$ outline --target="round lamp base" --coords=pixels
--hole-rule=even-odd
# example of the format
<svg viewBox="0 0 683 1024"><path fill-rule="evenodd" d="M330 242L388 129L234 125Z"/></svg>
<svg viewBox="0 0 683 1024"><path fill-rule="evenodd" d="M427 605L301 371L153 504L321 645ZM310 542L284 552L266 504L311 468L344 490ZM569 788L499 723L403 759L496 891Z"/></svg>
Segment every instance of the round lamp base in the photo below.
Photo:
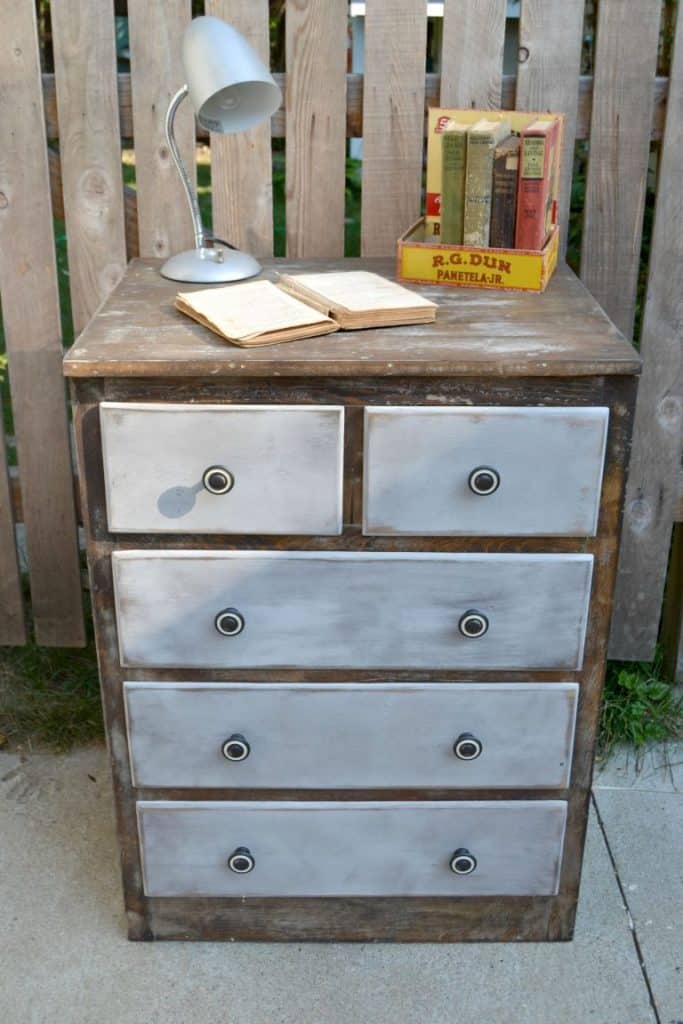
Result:
<svg viewBox="0 0 683 1024"><path fill-rule="evenodd" d="M242 280L253 277L261 272L261 266L251 255L237 250L218 245L214 247L199 248L182 252L171 257L163 265L160 270L161 275L172 280L194 283L222 283Z"/></svg>

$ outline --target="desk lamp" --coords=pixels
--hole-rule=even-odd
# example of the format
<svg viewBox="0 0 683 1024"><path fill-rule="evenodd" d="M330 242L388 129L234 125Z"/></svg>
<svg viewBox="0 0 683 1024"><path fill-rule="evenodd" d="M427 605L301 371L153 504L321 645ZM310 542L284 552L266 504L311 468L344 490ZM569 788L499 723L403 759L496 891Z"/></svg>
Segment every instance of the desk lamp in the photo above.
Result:
<svg viewBox="0 0 683 1024"><path fill-rule="evenodd" d="M169 150L182 182L192 216L195 245L193 249L174 255L165 262L161 269L162 276L179 281L209 283L235 281L251 277L261 272L260 264L249 254L223 244L216 244L204 231L197 197L179 151L174 133L174 120L180 104L189 95L200 125L209 132L235 133L247 130L271 116L281 104L281 91L252 47L233 27L216 17L201 16L190 23L183 36L182 57L186 83L171 99L165 121L165 132Z"/></svg>

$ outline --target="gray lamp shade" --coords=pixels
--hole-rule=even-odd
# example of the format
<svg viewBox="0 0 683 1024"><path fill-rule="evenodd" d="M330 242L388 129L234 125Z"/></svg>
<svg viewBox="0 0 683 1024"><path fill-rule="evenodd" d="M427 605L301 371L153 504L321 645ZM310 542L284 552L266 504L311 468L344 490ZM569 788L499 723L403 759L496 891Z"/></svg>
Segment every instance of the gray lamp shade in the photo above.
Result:
<svg viewBox="0 0 683 1024"><path fill-rule="evenodd" d="M268 118L277 110L281 102L281 92L255 50L233 27L216 17L202 16L193 20L184 33L182 57L190 98L196 112L198 122L206 130L223 133L233 133L246 130Z"/></svg>

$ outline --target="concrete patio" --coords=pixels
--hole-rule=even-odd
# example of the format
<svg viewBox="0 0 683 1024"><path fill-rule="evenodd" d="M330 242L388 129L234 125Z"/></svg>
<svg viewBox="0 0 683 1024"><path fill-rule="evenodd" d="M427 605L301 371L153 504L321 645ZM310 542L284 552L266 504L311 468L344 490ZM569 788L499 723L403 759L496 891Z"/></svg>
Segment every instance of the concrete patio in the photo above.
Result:
<svg viewBox="0 0 683 1024"><path fill-rule="evenodd" d="M637 772L633 755L618 754L596 777L577 930L573 943L541 945L371 945L139 944L126 941L117 868L107 759L101 746L80 750L66 756L0 754L0 905L4 911L0 940L0 1000L2 1020L12 1024L189 1024L350 1024L438 1024L472 1020L495 1024L683 1024L683 870L683 744L650 751Z"/></svg>

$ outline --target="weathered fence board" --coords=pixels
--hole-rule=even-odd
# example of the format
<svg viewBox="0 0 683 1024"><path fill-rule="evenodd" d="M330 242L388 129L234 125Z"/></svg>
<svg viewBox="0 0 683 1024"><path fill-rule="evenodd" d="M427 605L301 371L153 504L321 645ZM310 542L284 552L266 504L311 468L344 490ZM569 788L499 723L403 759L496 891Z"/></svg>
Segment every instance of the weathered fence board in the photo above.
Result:
<svg viewBox="0 0 683 1024"><path fill-rule="evenodd" d="M39 643L55 646L79 645L84 642L83 611L64 385L61 370L61 336L55 258L35 8L31 2L3 6L0 58L0 283L18 455L23 484L23 503L35 636Z"/></svg>
<svg viewBox="0 0 683 1024"><path fill-rule="evenodd" d="M346 73L346 138L361 138L363 134L362 121L363 75L359 73ZM593 79L591 75L582 75L579 80L579 88L576 131L576 140L585 140L589 137L592 103ZM118 77L119 108L122 138L130 140L134 137L130 74L120 73ZM668 78L660 76L655 79L653 116L651 127L651 140L657 141L661 139L667 98ZM49 140L56 140L59 136L54 75L44 73L43 80L47 132ZM441 74L428 72L425 76L425 108L441 104ZM503 75L501 108L514 110L516 99L516 75ZM272 138L285 138L286 115L284 105L272 116L270 129ZM286 95L287 89L287 75L283 73L274 73L273 77ZM197 126L197 138L206 142L210 136Z"/></svg>
<svg viewBox="0 0 683 1024"><path fill-rule="evenodd" d="M501 106L502 77L506 13L506 0L446 0L443 19L441 93L440 104L446 107L495 108Z"/></svg>
<svg viewBox="0 0 683 1024"><path fill-rule="evenodd" d="M610 648L613 657L627 659L652 657L656 644L674 514L678 498L683 441L683 206L681 171L683 162L683 18L679 14L670 79L669 106L659 164L658 185L641 343L644 366L637 399L633 447L627 489L612 634Z"/></svg>
<svg viewBox="0 0 683 1024"><path fill-rule="evenodd" d="M191 217L180 181L165 139L164 122L170 99L184 83L181 55L182 34L191 17L191 0L129 0L128 7L132 77L132 105L135 143L140 255L146 257L167 257L194 244ZM187 99L178 112L175 123L176 140L192 181L196 181L194 114Z"/></svg>
<svg viewBox="0 0 683 1024"><path fill-rule="evenodd" d="M660 0L599 0L595 57L594 84L589 157L586 185L581 264L582 279L620 329L630 338L633 330L652 115L653 91L656 67L660 8Z"/></svg>
<svg viewBox="0 0 683 1024"><path fill-rule="evenodd" d="M564 0L522 0L521 9L516 104L517 109L533 111L551 111L565 114L559 214L562 248L566 243L571 193L579 88L584 9L583 0L573 0L572 4Z"/></svg>
<svg viewBox="0 0 683 1024"><path fill-rule="evenodd" d="M17 554L13 509L7 461L7 457L2 412L2 404L0 401L0 645L21 645L27 642L21 582Z"/></svg>
<svg viewBox="0 0 683 1024"><path fill-rule="evenodd" d="M110 0L51 0L51 14L59 121L61 126L60 147L65 222L69 241L69 274L74 330L79 333L121 277L126 263L116 69L115 35Z"/></svg>
<svg viewBox="0 0 683 1024"><path fill-rule="evenodd" d="M346 63L348 6L345 0L288 0L286 11L286 53L289 86L286 98L287 143L286 148L286 212L287 252L290 257L335 257L344 255L345 150L346 120Z"/></svg>
<svg viewBox="0 0 683 1024"><path fill-rule="evenodd" d="M233 134L211 134L211 178L213 229L215 235L259 257L273 255L273 210L271 136L270 125L266 122L246 132ZM251 44L268 67L269 60L268 0L206 0L205 14L222 18L234 26Z"/></svg>
<svg viewBox="0 0 683 1024"><path fill-rule="evenodd" d="M365 22L365 74L363 104L363 136L364 140L362 185L361 251L366 256L393 254L399 236L416 220L420 212L424 123L424 92L427 19L425 0L395 0L390 4L368 3Z"/></svg>

